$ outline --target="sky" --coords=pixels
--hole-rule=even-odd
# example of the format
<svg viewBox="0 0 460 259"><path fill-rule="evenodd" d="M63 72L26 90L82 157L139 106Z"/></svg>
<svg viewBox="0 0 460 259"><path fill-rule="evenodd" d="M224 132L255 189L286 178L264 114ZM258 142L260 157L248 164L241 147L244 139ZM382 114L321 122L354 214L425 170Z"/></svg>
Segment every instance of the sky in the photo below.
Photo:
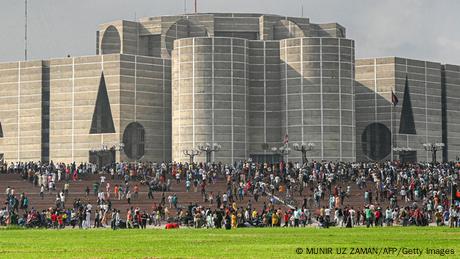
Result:
<svg viewBox="0 0 460 259"><path fill-rule="evenodd" d="M436 1L432 0L305 0L198 0L198 12L244 12L277 14L285 16L301 16L303 7L303 16L309 18L312 23L336 22L346 27L347 37L355 40L357 58L388 56L397 56L453 64L460 64L460 1L456 0ZM99 24L121 19L132 20L148 16L184 14L184 2L188 13L193 12L193 0L41 0L29 0L28 44L29 60L54 58L67 56L94 55L96 46L96 29ZM0 0L0 62L24 60L24 0Z"/></svg>

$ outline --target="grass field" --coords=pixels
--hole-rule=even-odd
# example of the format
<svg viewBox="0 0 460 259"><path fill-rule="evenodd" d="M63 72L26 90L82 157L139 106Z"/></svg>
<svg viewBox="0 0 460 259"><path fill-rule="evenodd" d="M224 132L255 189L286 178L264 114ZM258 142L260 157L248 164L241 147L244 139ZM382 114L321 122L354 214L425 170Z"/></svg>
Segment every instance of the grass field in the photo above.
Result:
<svg viewBox="0 0 460 259"><path fill-rule="evenodd" d="M399 256L412 257L432 258L433 256L426 253L426 249L453 249L454 255L447 255L442 258L460 258L460 230L456 229L429 227L425 228L411 228L395 227L391 228L355 228L351 229L281 228L251 229L221 230L213 229L189 229L167 230L159 229L137 230L121 230L113 231L108 229L90 230L22 230L0 229L0 258L164 258L306 258L315 257L326 258L337 257L338 248L346 248L345 254L339 257L358 258L395 257ZM331 254L313 255L307 253L309 248L331 248ZM422 249L422 255L408 255L406 248L413 252L414 248ZM356 254L358 252L366 254Z"/></svg>

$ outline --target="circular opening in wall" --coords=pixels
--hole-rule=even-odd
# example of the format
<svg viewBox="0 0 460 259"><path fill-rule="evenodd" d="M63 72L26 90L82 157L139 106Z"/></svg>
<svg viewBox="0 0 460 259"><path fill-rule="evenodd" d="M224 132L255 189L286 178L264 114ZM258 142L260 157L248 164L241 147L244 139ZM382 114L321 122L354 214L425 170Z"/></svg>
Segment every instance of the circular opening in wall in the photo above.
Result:
<svg viewBox="0 0 460 259"><path fill-rule="evenodd" d="M145 141L144 143L145 136L145 132L144 127L140 124L136 122L131 122L133 123L128 124L124 131L123 136L124 152L129 159L139 160L144 156L145 150Z"/></svg>
<svg viewBox="0 0 460 259"><path fill-rule="evenodd" d="M382 160L390 154L391 150L391 132L388 127L381 123L370 123L366 128L362 134L361 138L362 142L362 149L364 154L369 158L373 160Z"/></svg>

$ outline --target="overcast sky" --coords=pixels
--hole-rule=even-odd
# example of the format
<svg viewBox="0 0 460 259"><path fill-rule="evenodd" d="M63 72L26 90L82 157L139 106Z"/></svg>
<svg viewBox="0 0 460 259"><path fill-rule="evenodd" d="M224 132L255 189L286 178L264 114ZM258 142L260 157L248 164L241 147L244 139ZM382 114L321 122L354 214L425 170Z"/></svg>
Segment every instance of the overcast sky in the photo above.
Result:
<svg viewBox="0 0 460 259"><path fill-rule="evenodd" d="M347 37L356 40L356 57L397 56L455 64L460 64L460 1L454 0L437 1L433 0L315 0L198 0L198 12L243 12L268 13L292 16L301 16L301 2L304 7L304 17L309 17L312 23L337 22L347 28ZM34 0L29 0L29 59L45 59L53 57L63 57L69 54L73 56L95 54L95 32L98 24L119 19L133 20L137 17L180 14L184 12L184 0ZM0 62L20 60L24 59L24 0L0 0ZM192 12L193 0L187 0L187 11Z"/></svg>

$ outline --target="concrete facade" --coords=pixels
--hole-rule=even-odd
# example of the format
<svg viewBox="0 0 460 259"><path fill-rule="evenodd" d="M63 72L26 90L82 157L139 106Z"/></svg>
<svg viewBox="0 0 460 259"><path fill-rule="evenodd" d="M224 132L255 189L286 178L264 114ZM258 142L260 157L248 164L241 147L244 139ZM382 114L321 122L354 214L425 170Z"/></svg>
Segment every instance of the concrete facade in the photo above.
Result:
<svg viewBox="0 0 460 259"><path fill-rule="evenodd" d="M0 119L3 136L0 140L0 146L5 158L9 160L19 160L23 161L36 160L42 156L42 119L42 89L46 89L46 76L42 75L47 66L44 61L32 61L30 62L16 62L0 64Z"/></svg>
<svg viewBox="0 0 460 259"><path fill-rule="evenodd" d="M248 50L249 56L249 73L248 96L249 117L248 126L248 142L250 153L256 155L268 155L272 153L268 147L280 146L282 136L281 129L281 100L280 96L281 92L280 83L280 54L279 41L250 41Z"/></svg>
<svg viewBox="0 0 460 259"><path fill-rule="evenodd" d="M281 59L281 117L282 133L288 135L290 143L315 143L315 148L309 153L309 157L315 160L355 161L354 90L354 44L352 40L337 38L295 38L282 40L280 53ZM300 152L296 152L288 157L297 161L301 158Z"/></svg>
<svg viewBox="0 0 460 259"><path fill-rule="evenodd" d="M287 130L282 125L286 115L293 120L296 112L286 113L281 104L284 100L282 86L284 75L283 51L289 49L289 55L302 55L301 49L307 49L305 58L319 54L323 47L317 48L316 44L325 38L324 58L328 59L332 55L337 56L324 62L332 66L324 69L325 73L337 71L341 85L335 87L325 80L324 86L330 86L334 94L333 108L321 118L331 117L336 122L328 128L318 127L325 132L319 146L321 150L313 159L328 159L353 161L355 157L354 153L353 82L354 42L345 38L345 29L337 24L318 25L310 23L309 19L253 14L199 14L185 17L167 17L146 21L149 25L149 33L162 33L158 38L161 42L161 57L172 57L172 159L178 161L188 160L182 151L193 149L199 144L216 143L222 145L222 150L213 154L212 160L217 161L230 162L255 157L277 156L270 148L281 146ZM301 132L293 134L293 139L301 143L307 140L313 126L307 124L315 121L306 111L305 134ZM311 40L315 41L310 48L303 46L298 49L283 47L284 39L301 39L297 37L304 37L300 42ZM311 63L305 70L306 81L316 72L314 62L320 63L319 59ZM293 88L305 88L306 98L317 99L317 96L308 95L311 84L306 83L301 87L293 84ZM162 23L168 21L167 26L153 27L152 23ZM201 154L196 157L197 161L204 161L206 154ZM296 124L289 125L294 133L299 128ZM299 160L301 155L293 153L293 159ZM297 100L292 99L290 105L297 106ZM318 112L328 109L316 108ZM333 150L338 142L338 150ZM348 118L342 121L342 115ZM175 19L175 23L168 23ZM141 27L145 25L141 20ZM322 96L318 90L317 95ZM172 40L174 45L170 47Z"/></svg>
<svg viewBox="0 0 460 259"><path fill-rule="evenodd" d="M460 154L460 66L447 64L442 66L442 77L443 89L442 99L444 105L443 110L443 141L446 145L443 159L447 161L459 160Z"/></svg>
<svg viewBox="0 0 460 259"><path fill-rule="evenodd" d="M93 56L0 64L0 77L1 82L4 101L0 116L4 136L0 140L5 159L9 161L41 161L86 162L89 158L89 151L100 149L102 145L110 147L123 142L123 134L127 125L132 122L139 122L145 129L145 160L170 160L170 110L169 105L171 101L170 90L170 61L158 58L115 54ZM90 128L102 74L103 72L115 130L113 133L90 134ZM117 160L132 160L123 153L116 152Z"/></svg>
<svg viewBox="0 0 460 259"><path fill-rule="evenodd" d="M398 159L399 155L392 148L408 148L416 152L416 161L431 161L431 153L424 150L423 143L441 143L442 139L441 64L439 63L394 57L387 58L363 59L356 60L356 110L357 160L376 160ZM372 143L368 143L384 137L376 131L370 135L380 135L371 141L366 141L364 135L365 129L372 130L369 126L374 123L383 124L391 134L390 140L385 147L379 146L374 147L387 152L379 154L370 155ZM415 134L407 134L401 133L401 117L407 111L403 111L406 83L406 75L415 127ZM397 105L393 106L391 96L392 90L399 100ZM442 152L438 152L437 159L442 159Z"/></svg>
<svg viewBox="0 0 460 259"><path fill-rule="evenodd" d="M172 143L173 159L182 161L186 160L182 150L194 149L198 144L213 143L221 144L222 148L219 152L215 152L213 159L217 161L225 161L244 160L247 156L247 47L248 43L246 39L214 37L212 38L191 38L176 40L173 52L172 68L173 72L172 97L173 108L172 113ZM204 159L205 155L201 154L197 159Z"/></svg>
<svg viewBox="0 0 460 259"><path fill-rule="evenodd" d="M96 34L96 55L36 61L0 63L0 152L7 161L52 160L60 162L87 162L100 148L126 144L123 151L114 153L114 160L170 161L189 161L182 151L197 148L198 144L215 143L223 147L212 155L211 160L227 163L250 158L275 161L283 158L271 150L287 141L291 151L284 159L300 162L301 153L293 150L293 143L315 143L314 149L306 154L310 160L354 161L398 159L392 148L410 148L417 161L430 161L431 154L423 149L422 143L445 143L444 153L438 152L438 160L456 159L460 152L460 66L394 57L355 60L355 41L346 38L346 29L337 23L315 24L308 19L267 14L223 13L203 13L142 18L138 21L122 20L100 24ZM391 104L392 90L400 101L395 107ZM194 161L205 161L205 154L200 154Z"/></svg>

